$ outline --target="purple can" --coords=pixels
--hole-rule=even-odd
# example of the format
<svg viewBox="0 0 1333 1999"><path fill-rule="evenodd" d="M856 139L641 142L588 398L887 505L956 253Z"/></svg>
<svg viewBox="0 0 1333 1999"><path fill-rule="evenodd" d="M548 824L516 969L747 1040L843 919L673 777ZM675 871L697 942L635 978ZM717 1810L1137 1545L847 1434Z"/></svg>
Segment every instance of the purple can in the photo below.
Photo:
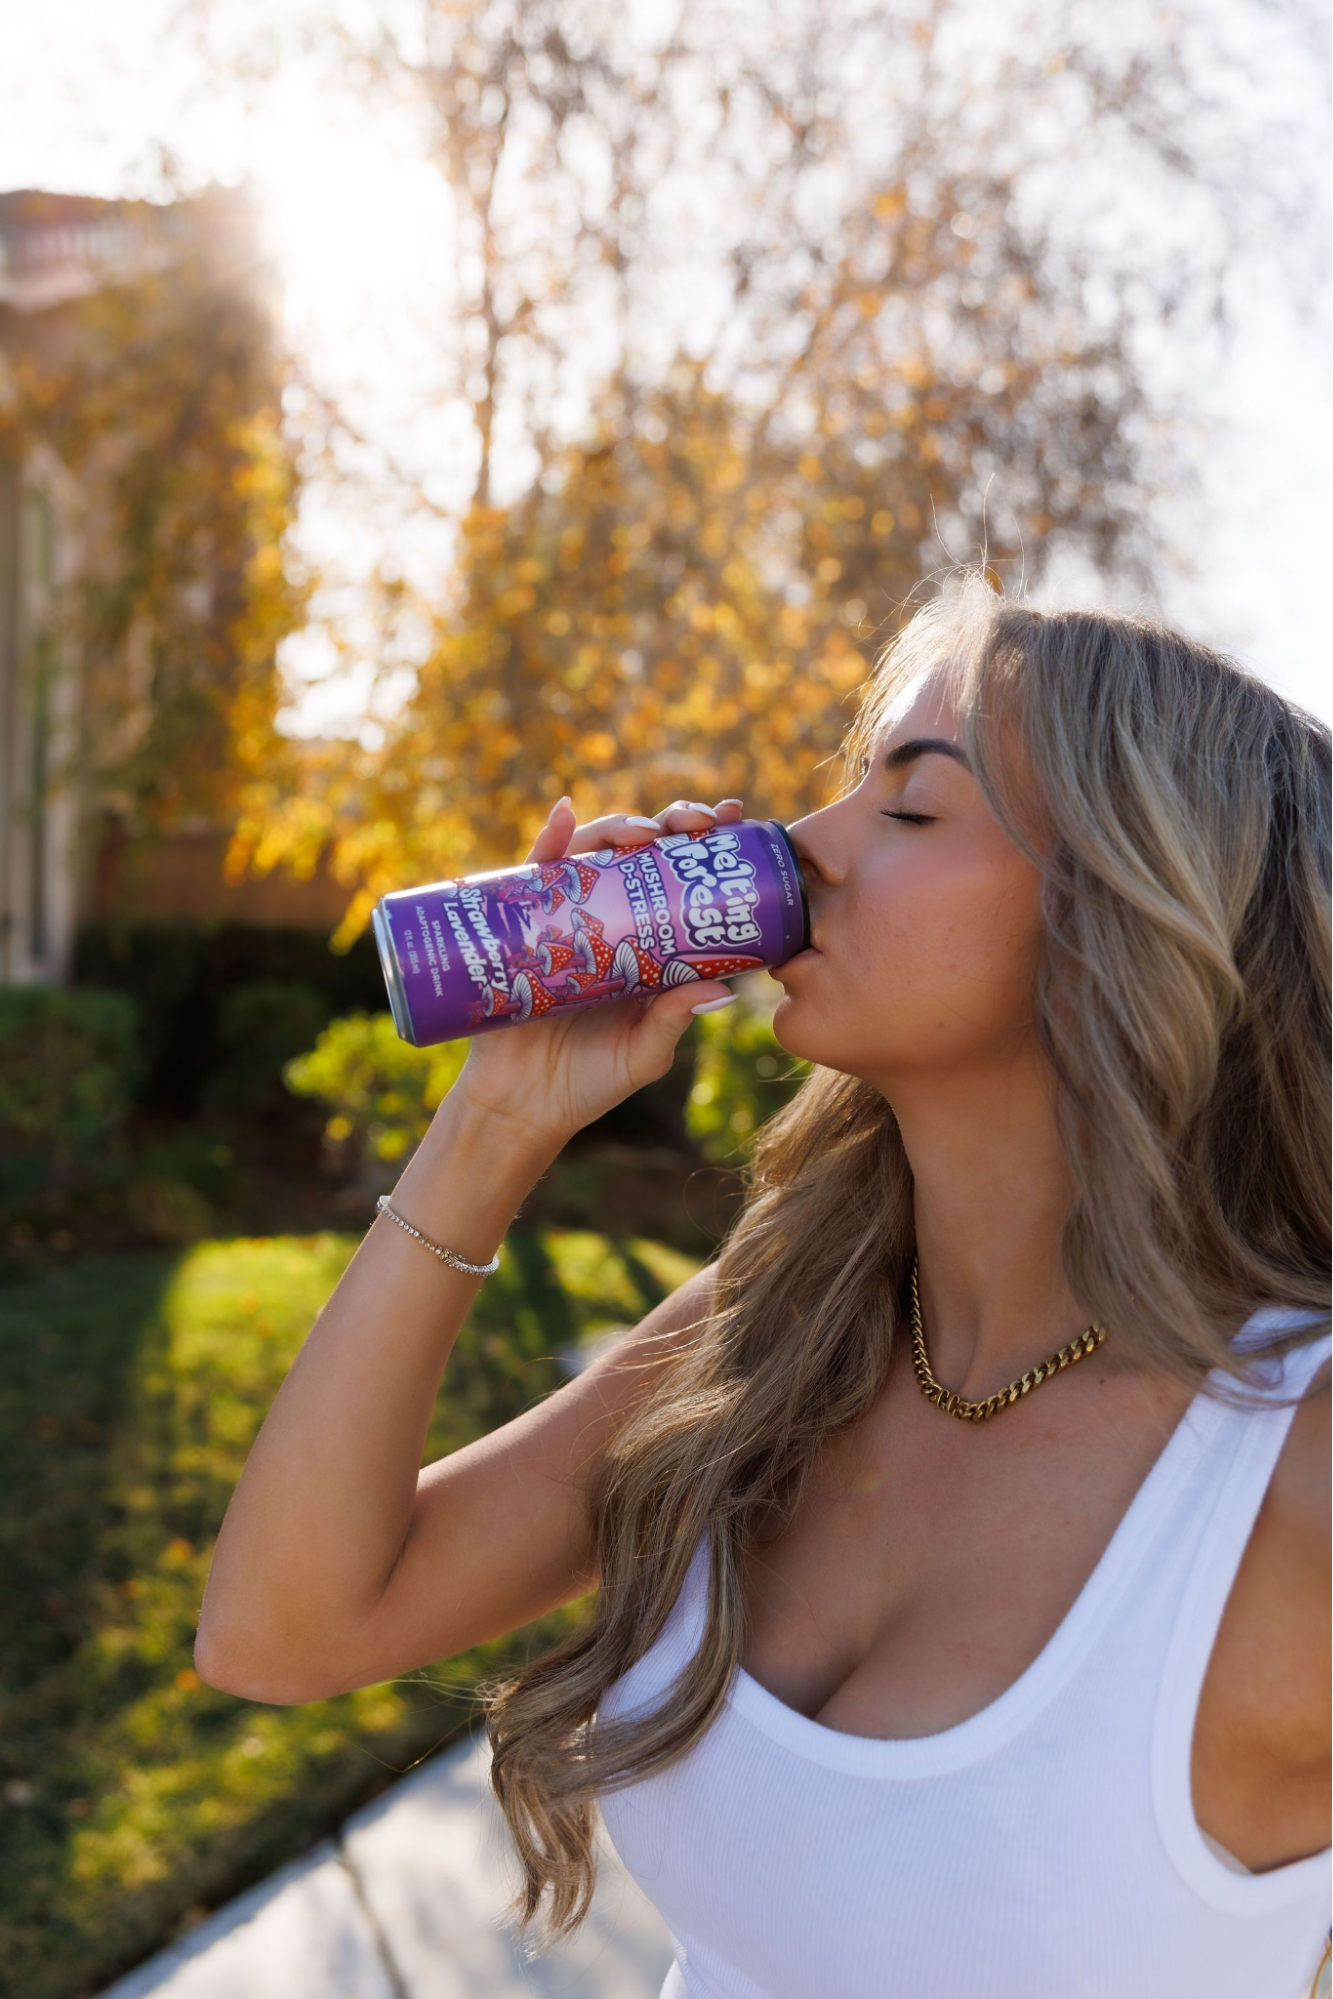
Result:
<svg viewBox="0 0 1333 1999"><path fill-rule="evenodd" d="M784 825L775 820L740 820L696 834L671 833L634 848L611 848L446 880L385 895L371 917L395 1024L404 1040L420 1047L693 981L724 978L786 961L809 945L809 919L804 876Z"/></svg>

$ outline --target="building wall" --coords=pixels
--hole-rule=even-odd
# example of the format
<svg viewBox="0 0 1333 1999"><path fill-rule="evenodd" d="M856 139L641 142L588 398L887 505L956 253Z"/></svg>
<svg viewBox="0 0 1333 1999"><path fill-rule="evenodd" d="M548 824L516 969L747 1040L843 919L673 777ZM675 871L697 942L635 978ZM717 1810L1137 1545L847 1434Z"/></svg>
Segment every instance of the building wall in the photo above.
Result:
<svg viewBox="0 0 1333 1999"><path fill-rule="evenodd" d="M82 914L94 920L187 918L205 923L237 921L276 927L294 926L334 930L352 899L353 890L334 881L322 864L306 883L278 874L228 883L222 872L230 835L223 827L178 828L150 845L132 842L113 817L103 823L86 887Z"/></svg>
<svg viewBox="0 0 1333 1999"><path fill-rule="evenodd" d="M80 671L63 615L80 565L80 495L52 453L40 446L20 459L0 457L0 983L61 983L68 976L78 915L79 819L76 767Z"/></svg>
<svg viewBox="0 0 1333 1999"><path fill-rule="evenodd" d="M0 983L65 982L72 969L76 926L86 918L178 917L334 928L352 896L321 871L307 884L277 878L227 883L222 868L229 837L224 827L188 823L140 843L127 838L116 808L128 808L97 776L130 755L152 716L152 671L145 631L134 625L114 659L83 663L76 654L74 609L85 581L110 575L122 557L113 539L108 499L128 438L109 433L83 452L76 482L46 438L14 428L0 454ZM204 241L225 281L264 301L275 325L279 301L252 241L248 202L224 189L183 204L113 202L28 189L0 192L0 411L10 402L24 368L78 362L80 302L145 275L170 271L183 247ZM84 714L110 686L116 699Z"/></svg>

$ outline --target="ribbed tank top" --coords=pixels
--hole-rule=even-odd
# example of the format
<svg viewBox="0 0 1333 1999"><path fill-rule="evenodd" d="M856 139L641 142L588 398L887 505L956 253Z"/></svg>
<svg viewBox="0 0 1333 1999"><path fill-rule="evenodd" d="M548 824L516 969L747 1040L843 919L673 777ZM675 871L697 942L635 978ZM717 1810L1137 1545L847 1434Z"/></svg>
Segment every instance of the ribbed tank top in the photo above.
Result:
<svg viewBox="0 0 1333 1999"><path fill-rule="evenodd" d="M605 1829L627 1868L669 1926L676 1956L659 1999L1261 1999L1307 1999L1330 1923L1330 1849L1257 1874L1220 1855L1195 1821L1189 1780L1195 1711L1226 1600L1294 1413L1265 1402L1304 1389L1330 1350L1328 1334L1264 1367L1264 1381L1240 1410L1199 1393L1183 1414L1059 1629L1019 1679L983 1711L939 1733L908 1739L857 1737L803 1717L737 1666L724 1707L704 1735L669 1768L600 1799ZM656 1708L700 1640L706 1600L708 1545L702 1538L658 1642L601 1699L599 1720ZM1310 1313L1271 1306L1251 1316L1235 1343L1250 1346L1276 1328L1312 1323Z"/></svg>

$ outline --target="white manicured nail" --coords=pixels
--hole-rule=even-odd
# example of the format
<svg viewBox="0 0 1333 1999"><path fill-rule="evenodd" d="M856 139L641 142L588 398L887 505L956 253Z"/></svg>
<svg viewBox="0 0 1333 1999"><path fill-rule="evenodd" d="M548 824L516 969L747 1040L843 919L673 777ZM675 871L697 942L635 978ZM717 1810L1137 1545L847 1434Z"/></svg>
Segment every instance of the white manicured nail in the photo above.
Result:
<svg viewBox="0 0 1333 1999"><path fill-rule="evenodd" d="M731 804L735 804L739 805L743 804L743 800L739 798L727 798L719 802L719 810L722 805Z"/></svg>
<svg viewBox="0 0 1333 1999"><path fill-rule="evenodd" d="M708 1013L728 1006L736 1002L737 995L733 993L690 1007L691 1014L696 1015Z"/></svg>
<svg viewBox="0 0 1333 1999"><path fill-rule="evenodd" d="M650 827L655 831L661 831L659 822L655 819L641 816L627 816L626 823L630 825L645 827Z"/></svg>

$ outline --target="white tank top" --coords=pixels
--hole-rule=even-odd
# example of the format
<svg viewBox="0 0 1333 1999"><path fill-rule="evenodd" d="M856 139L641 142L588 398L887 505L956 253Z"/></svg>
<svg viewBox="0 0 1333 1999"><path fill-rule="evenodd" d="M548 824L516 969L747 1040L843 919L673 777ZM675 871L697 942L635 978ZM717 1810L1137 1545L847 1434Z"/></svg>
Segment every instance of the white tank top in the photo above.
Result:
<svg viewBox="0 0 1333 1999"><path fill-rule="evenodd" d="M1234 1410L1199 1393L1180 1420L1061 1626L1022 1676L987 1708L945 1731L906 1740L854 1736L801 1716L738 1667L716 1721L677 1763L600 1801L605 1828L629 1871L668 1924L676 1956L659 1999L1098 1999L1307 1999L1330 1923L1330 1849L1254 1874L1207 1839L1192 1814L1189 1759L1196 1706L1228 1593L1294 1413L1264 1400L1304 1388L1330 1350L1328 1334L1267 1367L1253 1407ZM655 1708L700 1639L706 1595L707 1541L702 1539L660 1639L601 1699L599 1719ZM1236 1338L1240 1347L1278 1327L1311 1323L1311 1313L1274 1307L1255 1313Z"/></svg>

